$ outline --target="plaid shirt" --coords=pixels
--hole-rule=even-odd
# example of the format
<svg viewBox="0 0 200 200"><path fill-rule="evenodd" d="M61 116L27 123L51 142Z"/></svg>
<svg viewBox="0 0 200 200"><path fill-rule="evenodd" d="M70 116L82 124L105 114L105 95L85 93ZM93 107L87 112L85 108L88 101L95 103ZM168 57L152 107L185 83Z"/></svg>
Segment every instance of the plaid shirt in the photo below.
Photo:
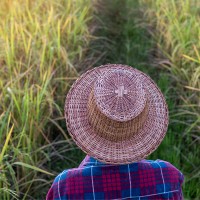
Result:
<svg viewBox="0 0 200 200"><path fill-rule="evenodd" d="M86 156L81 165L77 168L66 170L59 174L55 179L47 195L46 200L67 200L96 199L123 199L146 200L170 199L177 200L181 200L183 199L181 187L184 179L183 174L179 170L169 163L165 161L159 160L151 161L153 160L144 160L130 164L122 165L115 165L105 164L98 161L91 157Z"/></svg>

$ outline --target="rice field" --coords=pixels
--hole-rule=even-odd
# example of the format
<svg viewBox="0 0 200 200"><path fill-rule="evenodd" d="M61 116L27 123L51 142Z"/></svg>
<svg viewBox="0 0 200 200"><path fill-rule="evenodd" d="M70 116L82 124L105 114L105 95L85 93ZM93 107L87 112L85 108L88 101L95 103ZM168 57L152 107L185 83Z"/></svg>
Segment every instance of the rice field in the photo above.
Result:
<svg viewBox="0 0 200 200"><path fill-rule="evenodd" d="M200 151L199 147L200 119L200 17L200 3L196 0L143 0L139 1L125 0L83 0L51 0L47 1L41 0L1 0L0 5L0 140L0 200L20 199L44 199L47 192L55 176L64 169L76 167L81 161L85 155L74 144L67 132L63 115L63 109L66 94L72 83L88 66L93 67L108 63L121 63L133 66L149 74L161 89L167 101L170 113L170 122L167 134L162 144L149 158L166 160L170 162L183 172L185 179L183 190L185 199L200 199L200 193Z"/></svg>
<svg viewBox="0 0 200 200"><path fill-rule="evenodd" d="M53 154L49 149L54 148L56 136L62 134L65 140L59 142L65 144L66 149L69 149L72 145L66 131L59 125L59 120L63 118L63 110L62 112L63 101L69 86L70 80L79 76L74 66L76 60L77 64L82 59L89 43L91 36L89 32L89 25L93 10L91 1L74 0L48 0L50 1L38 0L34 1L28 0L1 0L0 5L0 107L0 171L0 199L4 200L13 199L36 199L36 194L49 183L45 175L53 176L54 174L49 172L47 164ZM59 131L52 133L53 127L56 127ZM57 155L59 157L59 149L54 149Z"/></svg>

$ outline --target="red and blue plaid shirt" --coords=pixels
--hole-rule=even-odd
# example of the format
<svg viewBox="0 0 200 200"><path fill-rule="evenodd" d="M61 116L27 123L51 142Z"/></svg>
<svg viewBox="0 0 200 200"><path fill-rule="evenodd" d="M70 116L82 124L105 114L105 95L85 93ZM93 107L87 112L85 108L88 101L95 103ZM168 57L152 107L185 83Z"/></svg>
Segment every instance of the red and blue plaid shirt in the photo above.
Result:
<svg viewBox="0 0 200 200"><path fill-rule="evenodd" d="M69 200L94 199L98 200L109 199L123 199L146 200L170 199L177 200L183 199L181 187L184 179L183 174L176 168L168 162L160 160L144 160L130 164L122 165L115 165L105 164L96 160L92 157L86 156L81 165L77 168L65 170L56 177L47 195L47 200Z"/></svg>

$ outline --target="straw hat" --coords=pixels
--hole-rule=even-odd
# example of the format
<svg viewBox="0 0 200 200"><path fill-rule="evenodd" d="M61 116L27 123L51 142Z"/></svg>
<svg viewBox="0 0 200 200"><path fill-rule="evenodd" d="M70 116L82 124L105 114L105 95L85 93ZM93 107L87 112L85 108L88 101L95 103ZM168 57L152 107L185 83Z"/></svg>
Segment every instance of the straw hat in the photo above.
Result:
<svg viewBox="0 0 200 200"><path fill-rule="evenodd" d="M113 164L122 164L131 163L143 159L153 152L159 145L163 139L167 130L168 124L168 109L164 97L159 89L150 77L140 71L129 66L118 64L108 64L92 69L81 75L81 77L75 81L67 95L65 105L65 115L67 127L70 134L75 142L84 152L102 162Z"/></svg>

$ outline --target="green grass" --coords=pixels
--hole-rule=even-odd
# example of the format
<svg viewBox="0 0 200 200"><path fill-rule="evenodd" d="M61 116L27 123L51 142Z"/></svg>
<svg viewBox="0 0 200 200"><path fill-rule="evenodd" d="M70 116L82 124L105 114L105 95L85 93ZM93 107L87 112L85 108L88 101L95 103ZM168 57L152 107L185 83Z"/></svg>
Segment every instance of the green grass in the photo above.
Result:
<svg viewBox="0 0 200 200"><path fill-rule="evenodd" d="M78 63L82 59L91 38L89 31L89 23L91 20L93 9L91 1L87 0L86 1L78 0L74 1L70 0L49 1L39 0L34 1L26 0L16 0L12 1L2 0L0 4L0 66L0 141L1 139L0 147L1 151L0 156L0 199L8 200L11 199L36 199L36 194L43 195L37 191L42 191L46 193L45 187L49 187L50 183L48 176L56 175L57 172L53 170L49 173L48 162L53 158L58 157L63 159L64 151L66 159L68 159L67 153L73 150L73 145L66 131L60 124L60 120L63 120L63 106L65 96L70 84L71 80L78 76L74 63ZM66 140L59 141L60 136ZM38 199L45 198L39 195Z"/></svg>

